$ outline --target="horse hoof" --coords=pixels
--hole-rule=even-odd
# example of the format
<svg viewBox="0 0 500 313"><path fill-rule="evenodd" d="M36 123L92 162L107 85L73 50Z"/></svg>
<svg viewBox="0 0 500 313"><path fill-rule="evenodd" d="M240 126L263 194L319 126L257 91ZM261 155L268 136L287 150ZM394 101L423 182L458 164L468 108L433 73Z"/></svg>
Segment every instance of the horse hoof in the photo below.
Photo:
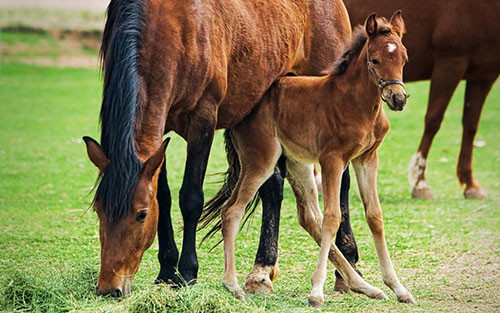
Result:
<svg viewBox="0 0 500 313"><path fill-rule="evenodd" d="M273 289L273 285L269 277L258 277L261 275L251 276L249 275L245 283L245 290L247 293L266 294L267 294L271 293Z"/></svg>
<svg viewBox="0 0 500 313"><path fill-rule="evenodd" d="M245 302L245 295L243 291L242 290L238 290L240 291L235 292L235 297L242 302Z"/></svg>
<svg viewBox="0 0 500 313"><path fill-rule="evenodd" d="M272 281L276 279L278 274L278 268L277 263L273 266L264 266L257 264L255 265L253 270L249 273L246 279L245 286L245 291L248 293L266 294L271 293L273 289L273 285Z"/></svg>
<svg viewBox="0 0 500 313"><path fill-rule="evenodd" d="M429 187L424 187L426 188L416 189L418 188L413 188L412 193L412 198L417 199L434 199L435 197L432 191Z"/></svg>
<svg viewBox="0 0 500 313"><path fill-rule="evenodd" d="M401 303L417 304L413 297L409 292L408 294L398 297L398 301Z"/></svg>
<svg viewBox="0 0 500 313"><path fill-rule="evenodd" d="M486 199L487 197L483 189L479 187L480 188L470 188L465 190L464 193L464 197L467 199Z"/></svg>
<svg viewBox="0 0 500 313"><path fill-rule="evenodd" d="M314 308L321 309L323 305L324 301L323 298L315 296L309 296L308 298L308 302L309 306L313 307Z"/></svg>
<svg viewBox="0 0 500 313"><path fill-rule="evenodd" d="M334 287L334 291L342 293L348 293L350 289L348 285L346 283L344 279L340 277L336 277L336 279Z"/></svg>

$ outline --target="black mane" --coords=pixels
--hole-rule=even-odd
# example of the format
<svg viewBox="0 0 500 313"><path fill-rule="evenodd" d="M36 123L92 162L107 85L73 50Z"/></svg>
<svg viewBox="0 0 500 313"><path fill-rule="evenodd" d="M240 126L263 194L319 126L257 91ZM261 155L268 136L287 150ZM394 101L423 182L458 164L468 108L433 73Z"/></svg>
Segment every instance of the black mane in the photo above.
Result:
<svg viewBox="0 0 500 313"><path fill-rule="evenodd" d="M343 75L354 58L360 54L368 38L364 26L359 25L354 28L351 39L350 43L345 51L341 56L335 63L330 73L333 75Z"/></svg>
<svg viewBox="0 0 500 313"><path fill-rule="evenodd" d="M119 220L130 208L134 189L136 185L143 165L137 154L134 137L137 109L140 104L138 98L140 87L140 78L138 71L139 50L141 46L141 32L145 23L145 3L141 0L112 0L107 10L107 18L100 53L104 74L104 82L103 97L100 115L101 131L101 145L104 152L111 162L99 176L97 182L98 186L93 202L99 201L106 215L111 222Z"/></svg>

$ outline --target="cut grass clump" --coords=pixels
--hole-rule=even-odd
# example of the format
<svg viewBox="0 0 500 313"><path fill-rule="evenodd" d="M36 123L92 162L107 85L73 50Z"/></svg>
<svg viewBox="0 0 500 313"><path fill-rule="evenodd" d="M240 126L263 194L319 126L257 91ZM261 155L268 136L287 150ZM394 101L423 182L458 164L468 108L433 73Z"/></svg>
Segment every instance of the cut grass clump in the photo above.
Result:
<svg viewBox="0 0 500 313"><path fill-rule="evenodd" d="M87 266L80 268L73 268L64 270L53 268L39 268L29 271L16 267L10 267L5 269L0 279L0 309L13 311L56 312L65 312L71 310L74 306L75 301L81 301L94 296L92 290L95 290L95 283L97 275L96 269Z"/></svg>

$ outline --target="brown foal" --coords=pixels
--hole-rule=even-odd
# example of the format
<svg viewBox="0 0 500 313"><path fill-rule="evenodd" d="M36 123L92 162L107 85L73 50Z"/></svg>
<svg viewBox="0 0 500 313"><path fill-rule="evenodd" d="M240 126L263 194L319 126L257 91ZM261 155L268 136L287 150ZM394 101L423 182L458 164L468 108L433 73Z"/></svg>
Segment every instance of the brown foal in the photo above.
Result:
<svg viewBox="0 0 500 313"><path fill-rule="evenodd" d="M365 282L347 261L333 242L341 220L339 197L342 172L351 161L355 170L368 224L372 233L385 284L393 290L400 302L415 303L413 297L400 283L394 270L385 241L382 214L376 187L378 160L377 149L388 131L389 123L382 107L382 99L393 110L399 111L403 109L407 97L402 80L403 68L407 60L406 50L401 41L404 30L404 22L398 10L388 21L373 14L366 19L364 27L358 27L355 31L351 45L330 73L321 77L283 77L276 82L265 95L257 109L241 123L231 130L230 138L236 149L240 160L241 170L237 185L222 211L222 229L224 240L224 269L223 284L240 299L244 299L244 293L237 283L235 263L235 239L246 206L259 188L272 173L280 155L285 154L289 181L297 199L299 221L321 247L316 268L311 278L312 286L309 302L313 307L321 307L324 301L323 290L327 272L327 261L329 256L351 289L373 298L387 298L383 291ZM324 218L321 214L317 198L317 190L313 175L313 164L320 162L323 179L324 201Z"/></svg>

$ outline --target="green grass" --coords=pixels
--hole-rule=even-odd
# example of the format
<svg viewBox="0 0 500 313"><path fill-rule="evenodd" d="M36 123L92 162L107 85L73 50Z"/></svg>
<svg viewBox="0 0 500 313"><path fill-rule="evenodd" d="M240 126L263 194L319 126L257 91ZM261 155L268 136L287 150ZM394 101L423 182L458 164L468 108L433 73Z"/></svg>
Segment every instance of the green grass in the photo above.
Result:
<svg viewBox="0 0 500 313"><path fill-rule="evenodd" d="M209 252L216 238L199 248L199 283L194 287L176 291L152 284L158 270L156 242L145 254L140 269L134 280L131 297L120 301L94 295L99 263L98 223L95 213L88 209L91 199L90 194L97 172L87 158L81 137L86 134L98 139L98 119L101 89L100 75L97 70L41 67L9 63L0 67L0 311L61 312L65 311L108 312L230 312L289 312L316 311L307 307L307 296L310 291L309 279L316 262L318 248L297 222L294 201L290 188L286 186L282 214L279 252L281 272L271 295L248 295L245 303L237 302L221 285L223 255L221 247ZM390 297L390 301L377 301L355 294L341 295L333 292L334 275L332 265L325 289L325 311L404 312L408 311L473 312L499 311L500 293L499 246L500 230L500 151L496 145L500 140L498 125L500 118L500 84L496 84L486 103L477 139L487 142L485 147L475 149L474 160L475 175L490 197L486 200L464 200L454 171L461 138L461 118L464 84L460 85L450 105L442 127L433 145L429 160L428 178L437 198L431 201L411 200L407 177L407 165L418 144L422 131L429 83L408 84L408 90L412 96L404 112L388 112L391 129L380 151L379 192L384 212L388 245L398 274L402 282L415 296L419 306L399 305L390 291L383 285L373 245L355 183L350 194L352 221L361 256L359 267L367 281L383 289ZM177 241L180 246L182 220L177 201L185 160L185 143L175 134L167 152L169 180L174 198L173 213ZM237 237L237 267L241 285L252 267L258 243L261 213ZM216 192L221 177L214 175L224 171L226 166L221 132L217 132L204 188L207 198Z"/></svg>

